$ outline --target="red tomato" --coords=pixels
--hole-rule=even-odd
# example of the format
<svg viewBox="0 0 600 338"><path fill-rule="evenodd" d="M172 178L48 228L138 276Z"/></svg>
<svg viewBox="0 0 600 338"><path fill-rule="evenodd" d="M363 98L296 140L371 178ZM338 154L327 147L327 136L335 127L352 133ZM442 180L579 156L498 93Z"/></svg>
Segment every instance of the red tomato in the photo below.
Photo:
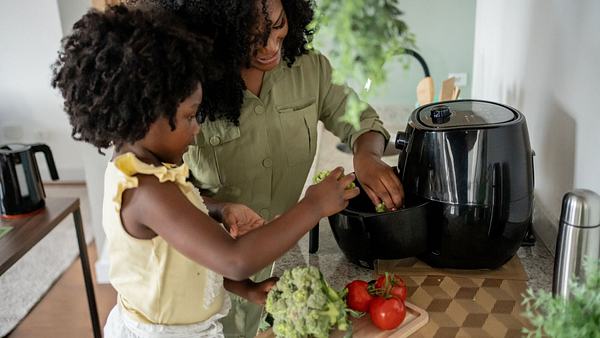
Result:
<svg viewBox="0 0 600 338"><path fill-rule="evenodd" d="M385 275L380 275L377 279L374 285L376 289L384 289L385 284L386 286L385 277L386 279Z"/></svg>
<svg viewBox="0 0 600 338"><path fill-rule="evenodd" d="M383 290L383 294L392 296L400 299L404 302L407 297L407 289L404 281L399 275L395 274L387 274L387 284L386 281L386 275L380 275L375 283L375 288Z"/></svg>
<svg viewBox="0 0 600 338"><path fill-rule="evenodd" d="M394 297L386 298L377 296L370 303L369 313L373 324L382 330L389 330L397 328L404 320L406 315L406 309L403 302L399 299Z"/></svg>
<svg viewBox="0 0 600 338"><path fill-rule="evenodd" d="M369 310L369 305L373 297L368 291L368 283L364 281L360 280L354 280L345 287L348 291L346 302L349 307L350 308L357 311L366 312Z"/></svg>
<svg viewBox="0 0 600 338"><path fill-rule="evenodd" d="M393 286L390 290L390 295L399 299L403 302L406 301L407 295L407 290L406 286L402 285L404 286Z"/></svg>

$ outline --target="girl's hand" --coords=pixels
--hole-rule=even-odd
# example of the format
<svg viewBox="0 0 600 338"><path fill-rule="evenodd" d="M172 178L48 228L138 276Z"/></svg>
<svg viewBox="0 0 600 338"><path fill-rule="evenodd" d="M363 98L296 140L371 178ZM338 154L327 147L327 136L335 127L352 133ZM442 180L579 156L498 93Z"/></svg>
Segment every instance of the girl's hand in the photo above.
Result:
<svg viewBox="0 0 600 338"><path fill-rule="evenodd" d="M234 238L239 237L265 224L265 220L250 208L242 204L230 203L224 203L221 210L221 214L222 222L228 227L230 235Z"/></svg>
<svg viewBox="0 0 600 338"><path fill-rule="evenodd" d="M249 281L248 286L247 299L251 302L261 305L265 304L268 293L276 283L280 279L277 277L271 277L261 282L257 283Z"/></svg>
<svg viewBox="0 0 600 338"><path fill-rule="evenodd" d="M404 194L403 187L393 168L389 166L374 154L357 154L354 158L354 166L356 175L363 188L375 206L383 202L388 210L395 210L403 206L404 198Z"/></svg>
<svg viewBox="0 0 600 338"><path fill-rule="evenodd" d="M343 167L338 167L330 173L331 174L317 184L310 186L307 190L303 201L313 203L315 209L319 211L321 217L329 216L343 210L348 204L348 200L359 195L359 188L345 189L355 178L354 174L351 174L343 176Z"/></svg>

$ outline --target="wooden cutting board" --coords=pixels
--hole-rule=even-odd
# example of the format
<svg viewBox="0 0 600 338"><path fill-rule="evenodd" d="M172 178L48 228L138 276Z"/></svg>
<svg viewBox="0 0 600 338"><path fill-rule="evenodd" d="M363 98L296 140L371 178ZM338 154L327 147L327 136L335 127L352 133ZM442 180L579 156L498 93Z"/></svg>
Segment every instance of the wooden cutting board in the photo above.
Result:
<svg viewBox="0 0 600 338"><path fill-rule="evenodd" d="M408 337L422 327L426 325L429 320L429 317L427 312L421 308L409 302L405 302L405 304L407 311L405 319L399 327L393 330L382 331L373 325L368 314L366 314L362 317L358 318L352 318L353 326L353 332L352 337L359 338L401 338ZM271 329L270 329L256 336L256 338L270 338L275 337ZM336 330L329 336L333 338L344 338L345 332Z"/></svg>

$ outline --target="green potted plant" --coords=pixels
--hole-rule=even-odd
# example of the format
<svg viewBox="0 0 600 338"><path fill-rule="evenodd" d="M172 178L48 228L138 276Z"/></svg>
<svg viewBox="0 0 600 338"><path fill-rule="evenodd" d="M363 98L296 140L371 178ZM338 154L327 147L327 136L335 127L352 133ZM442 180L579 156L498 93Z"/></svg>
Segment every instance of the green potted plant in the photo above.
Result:
<svg viewBox="0 0 600 338"><path fill-rule="evenodd" d="M574 280L570 288L571 297L567 300L561 297L554 297L551 293L544 290L533 291L530 287L527 291L523 303L525 307L525 316L531 322L533 329L526 328L522 331L530 337L542 337L587 338L600 337L600 262L596 260L588 260L585 265L585 277L584 281Z"/></svg>
<svg viewBox="0 0 600 338"><path fill-rule="evenodd" d="M383 66L390 59L402 53L403 48L414 48L414 35L409 31L405 22L400 18L402 13L398 8L398 0L317 0L317 13L313 28L319 28L320 32L314 42L319 49L329 49L325 46L332 46L327 53L334 67L333 82L339 84L349 83L360 87L359 95L363 100L367 100L371 92L370 88L386 83L386 73ZM347 105L344 120L359 128L359 115L366 105L352 96ZM329 34L324 35L324 27Z"/></svg>

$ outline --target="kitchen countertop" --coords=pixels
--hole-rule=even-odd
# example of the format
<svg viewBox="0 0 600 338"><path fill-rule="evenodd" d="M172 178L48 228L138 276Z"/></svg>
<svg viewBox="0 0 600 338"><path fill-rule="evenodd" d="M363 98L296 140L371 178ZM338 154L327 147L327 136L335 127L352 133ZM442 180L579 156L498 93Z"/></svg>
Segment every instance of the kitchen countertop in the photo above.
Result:
<svg viewBox="0 0 600 338"><path fill-rule="evenodd" d="M308 254L308 234L303 237L288 253L276 261L273 275L281 276L283 271L297 266L310 265L318 267L322 272L325 278L334 289L340 290L349 282L354 279L371 280L374 276L374 271L354 264L347 260L335 241L328 220L325 218L320 221L319 234L319 250L314 254ZM535 290L540 289L551 290L553 265L553 257L539 240L534 247L521 247L517 253L529 277L527 285Z"/></svg>

